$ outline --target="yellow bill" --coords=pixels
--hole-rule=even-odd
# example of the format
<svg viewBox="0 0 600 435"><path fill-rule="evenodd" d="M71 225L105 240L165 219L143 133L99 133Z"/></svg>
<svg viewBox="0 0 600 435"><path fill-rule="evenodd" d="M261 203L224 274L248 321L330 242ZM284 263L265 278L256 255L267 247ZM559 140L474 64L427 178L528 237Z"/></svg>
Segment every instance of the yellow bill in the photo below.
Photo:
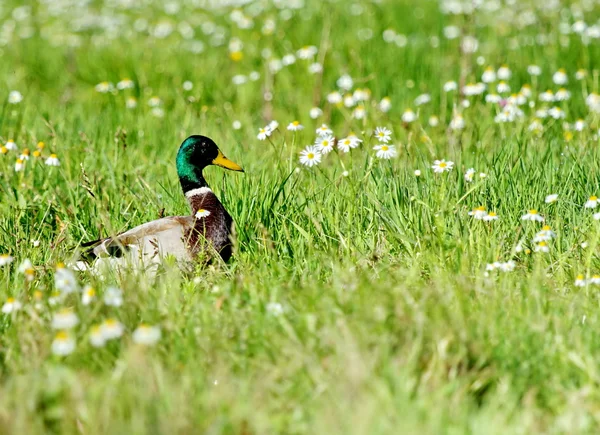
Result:
<svg viewBox="0 0 600 435"><path fill-rule="evenodd" d="M226 158L220 150L218 151L218 155L212 162L212 164L228 169L235 171L239 171L244 172L242 168L237 164L230 160Z"/></svg>

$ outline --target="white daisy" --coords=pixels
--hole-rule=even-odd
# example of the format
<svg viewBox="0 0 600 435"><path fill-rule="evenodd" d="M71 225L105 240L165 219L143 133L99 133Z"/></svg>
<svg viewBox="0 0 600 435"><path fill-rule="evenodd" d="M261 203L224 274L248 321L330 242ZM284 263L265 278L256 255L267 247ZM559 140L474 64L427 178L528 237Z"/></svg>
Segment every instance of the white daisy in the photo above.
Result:
<svg viewBox="0 0 600 435"><path fill-rule="evenodd" d="M454 163L455 162L450 161L446 161L444 159L440 160L435 160L433 165L432 166L433 171L434 169L434 173L439 173L448 172L452 170Z"/></svg>
<svg viewBox="0 0 600 435"><path fill-rule="evenodd" d="M492 83L492 82L496 81L496 74L495 70L491 67L487 67L483 73L481 79L483 83Z"/></svg>
<svg viewBox="0 0 600 435"><path fill-rule="evenodd" d="M459 114L458 114L454 116L449 125L452 130L459 130L464 128L465 126L465 122L463 117Z"/></svg>
<svg viewBox="0 0 600 435"><path fill-rule="evenodd" d="M106 289L104 297L104 303L109 306L120 307L123 303L123 292L120 288L114 287L110 287Z"/></svg>
<svg viewBox="0 0 600 435"><path fill-rule="evenodd" d="M320 137L316 140L315 145L318 151L322 154L327 154L333 150L334 148L335 143L335 139L330 135L325 135Z"/></svg>
<svg viewBox="0 0 600 435"><path fill-rule="evenodd" d="M284 310L283 306L281 304L277 302L271 302L266 305L266 311L270 314L276 317L281 315L282 313L283 315Z"/></svg>
<svg viewBox="0 0 600 435"><path fill-rule="evenodd" d="M300 131L304 129L304 126L300 124L300 122L296 120L296 121L291 122L287 127L287 130L292 131Z"/></svg>
<svg viewBox="0 0 600 435"><path fill-rule="evenodd" d="M501 94L504 93L510 92L510 87L506 82L502 81L500 81L497 86L497 92Z"/></svg>
<svg viewBox="0 0 600 435"><path fill-rule="evenodd" d="M547 203L553 203L557 201L558 199L558 194L551 194L546 196L545 201Z"/></svg>
<svg viewBox="0 0 600 435"><path fill-rule="evenodd" d="M157 326L151 326L142 324L135 330L132 336L134 342L138 344L147 345L153 345L157 343L161 337L161 329Z"/></svg>
<svg viewBox="0 0 600 435"><path fill-rule="evenodd" d="M546 225L534 236L533 241L533 242L537 243L539 242L552 240L555 236L556 238L556 233L552 231L550 226Z"/></svg>
<svg viewBox="0 0 600 435"><path fill-rule="evenodd" d="M54 314L51 325L55 329L71 329L79 323L79 320L77 316L72 310L66 308L61 310Z"/></svg>
<svg viewBox="0 0 600 435"><path fill-rule="evenodd" d="M511 78L512 73L508 66L507 65L503 65L497 70L497 75L500 80L507 80Z"/></svg>
<svg viewBox="0 0 600 435"><path fill-rule="evenodd" d="M257 138L262 141L266 139L267 137L271 136L272 132L267 125L266 127L260 128L258 133Z"/></svg>
<svg viewBox="0 0 600 435"><path fill-rule="evenodd" d="M133 97L128 97L126 100L126 108L129 109L133 109L137 107L138 103L137 104L137 99Z"/></svg>
<svg viewBox="0 0 600 435"><path fill-rule="evenodd" d="M374 135L378 141L384 143L388 143L391 139L391 137L392 131L384 127L377 127L374 132Z"/></svg>
<svg viewBox="0 0 600 435"><path fill-rule="evenodd" d="M393 145L381 144L376 145L372 148L377 151L376 155L378 158L385 159L390 159L396 156L397 152L395 146Z"/></svg>
<svg viewBox="0 0 600 435"><path fill-rule="evenodd" d="M319 136L329 136L333 134L333 132L326 124L322 124L319 128L316 129L316 134Z"/></svg>
<svg viewBox="0 0 600 435"><path fill-rule="evenodd" d="M484 219L487 215L488 214L484 206L479 206L468 212L469 216L471 216L475 219L480 220Z"/></svg>
<svg viewBox="0 0 600 435"><path fill-rule="evenodd" d="M307 146L300 154L300 163L306 166L311 167L316 165L320 163L322 158L322 154L319 151L316 146Z"/></svg>
<svg viewBox="0 0 600 435"><path fill-rule="evenodd" d="M212 213L208 210L200 208L195 214L195 216L197 219L201 219L206 217L210 215Z"/></svg>
<svg viewBox="0 0 600 435"><path fill-rule="evenodd" d="M443 85L443 89L445 92L449 92L457 90L458 86L456 82L454 81L448 81Z"/></svg>
<svg viewBox="0 0 600 435"><path fill-rule="evenodd" d="M353 110L352 115L353 118L359 120L365 118L366 114L366 110L364 105L360 104L362 105L359 105Z"/></svg>
<svg viewBox="0 0 600 435"><path fill-rule="evenodd" d="M417 116L414 111L410 109L406 109L402 115L401 120L406 123L410 123L414 122L417 118Z"/></svg>
<svg viewBox="0 0 600 435"><path fill-rule="evenodd" d="M600 283L600 275L596 274L589 279L589 283L596 285L599 285Z"/></svg>
<svg viewBox="0 0 600 435"><path fill-rule="evenodd" d="M106 344L106 340L103 335L101 326L95 325L90 329L89 338L90 344L94 347L99 348L97 347L102 347Z"/></svg>
<svg viewBox="0 0 600 435"><path fill-rule="evenodd" d="M23 170L24 168L24 161L21 159L17 159L15 163L15 164L14 168L15 172L19 172Z"/></svg>
<svg viewBox="0 0 600 435"><path fill-rule="evenodd" d="M61 265L57 269L54 276L55 280L55 286L57 290L61 292L67 294L77 292L79 289L79 285L75 276L73 272Z"/></svg>
<svg viewBox="0 0 600 435"><path fill-rule="evenodd" d="M113 84L109 82L105 81L96 85L95 88L96 92L102 93L106 93L111 92L114 88Z"/></svg>
<svg viewBox="0 0 600 435"><path fill-rule="evenodd" d="M332 91L334 92L329 93L326 98L329 103L332 104L338 104L342 102L342 97L341 93L337 91Z"/></svg>
<svg viewBox="0 0 600 435"><path fill-rule="evenodd" d="M567 83L568 81L568 77L565 70L564 69L560 69L554 73L553 76L553 80L555 84L559 85L563 85Z"/></svg>
<svg viewBox="0 0 600 435"><path fill-rule="evenodd" d="M589 197L589 198L584 205L585 208L596 208L598 204L599 200L598 197L593 195L594 196Z"/></svg>
<svg viewBox="0 0 600 435"><path fill-rule="evenodd" d="M560 88L556 93L555 96L555 100L558 101L565 101L570 99L571 95L571 94L568 90L564 88Z"/></svg>
<svg viewBox="0 0 600 435"><path fill-rule="evenodd" d="M564 111L559 107L552 107L552 108L548 110L548 113L552 118L557 119L561 119L566 117L566 115Z"/></svg>
<svg viewBox="0 0 600 435"><path fill-rule="evenodd" d="M353 86L353 81L351 77L347 74L344 74L338 79L336 83L339 88L345 90L350 90Z"/></svg>
<svg viewBox="0 0 600 435"><path fill-rule="evenodd" d="M7 265L13 262L14 258L11 256L7 254L1 254L0 257L0 267L6 266Z"/></svg>
<svg viewBox="0 0 600 435"><path fill-rule="evenodd" d="M12 104L16 104L20 103L23 99L23 97L21 93L19 91L13 90L12 92L11 90L8 96L8 103Z"/></svg>
<svg viewBox="0 0 600 435"><path fill-rule="evenodd" d="M464 176L465 181L470 182L472 182L474 178L474 176L476 172L474 168L471 168L467 170Z"/></svg>
<svg viewBox="0 0 600 435"><path fill-rule="evenodd" d="M124 79L120 81L119 81L116 86L119 90L131 89L132 88L135 86L133 81L129 79Z"/></svg>
<svg viewBox="0 0 600 435"><path fill-rule="evenodd" d="M585 280L584 276L580 274L576 278L574 284L577 287L583 287L587 285L587 281Z"/></svg>
<svg viewBox="0 0 600 435"><path fill-rule="evenodd" d="M115 319L111 318L106 320L100 325L102 336L106 341L118 338L122 336L125 329L123 324Z"/></svg>
<svg viewBox="0 0 600 435"><path fill-rule="evenodd" d="M76 345L75 341L68 332L64 331L59 331L56 335L51 345L52 353L59 356L65 356L71 354L75 349Z"/></svg>
<svg viewBox="0 0 600 435"><path fill-rule="evenodd" d="M10 297L6 301L3 305L1 311L5 314L9 314L13 312L15 312L21 309L22 305L19 301L14 298Z"/></svg>
<svg viewBox="0 0 600 435"><path fill-rule="evenodd" d="M417 97L414 101L415 106L420 106L429 103L431 100L431 96L428 94L422 94L418 96Z"/></svg>
<svg viewBox="0 0 600 435"><path fill-rule="evenodd" d="M527 68L528 73L533 76L537 76L541 75L542 71L540 67L536 65L529 65Z"/></svg>
<svg viewBox="0 0 600 435"><path fill-rule="evenodd" d="M83 289L82 296L82 304L87 306L88 305L96 299L96 293L95 289L88 285Z"/></svg>
<svg viewBox="0 0 600 435"><path fill-rule="evenodd" d="M526 214L521 217L522 220L528 221L532 221L543 222L544 218L540 215L538 211L534 209L530 209Z"/></svg>
<svg viewBox="0 0 600 435"><path fill-rule="evenodd" d="M379 104L379 108L382 112L387 113L391 108L392 107L391 100L389 97L383 97Z"/></svg>

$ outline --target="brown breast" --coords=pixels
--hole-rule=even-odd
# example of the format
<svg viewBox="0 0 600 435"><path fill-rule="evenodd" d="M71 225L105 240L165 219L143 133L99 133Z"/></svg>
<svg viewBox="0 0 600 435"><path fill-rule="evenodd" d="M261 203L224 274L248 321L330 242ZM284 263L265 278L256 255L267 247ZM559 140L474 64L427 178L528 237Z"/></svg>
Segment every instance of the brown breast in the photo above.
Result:
<svg viewBox="0 0 600 435"><path fill-rule="evenodd" d="M220 254L224 261L228 261L231 255L231 243L230 238L232 222L232 218L224 208L214 193L207 188L195 192L191 191L186 194L193 217L201 210L208 212L208 215L196 219L193 229L190 229L186 235L190 250L194 256L198 255L200 252L209 250L208 243Z"/></svg>

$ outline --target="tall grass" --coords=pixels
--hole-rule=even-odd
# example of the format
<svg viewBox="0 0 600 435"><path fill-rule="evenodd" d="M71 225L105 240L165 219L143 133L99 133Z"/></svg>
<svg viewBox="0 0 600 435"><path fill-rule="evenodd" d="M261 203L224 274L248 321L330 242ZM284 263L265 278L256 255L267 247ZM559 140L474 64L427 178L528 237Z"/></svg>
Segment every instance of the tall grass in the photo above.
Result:
<svg viewBox="0 0 600 435"><path fill-rule="evenodd" d="M251 29L240 29L231 21L231 8L201 8L185 2L174 16L165 13L163 1L127 8L110 1L69 6L52 15L50 2L33 2L28 19L17 22L12 11L22 4L10 0L0 8L0 26L16 26L9 41L1 47L0 97L19 89L24 101L0 106L0 138L34 150L37 142L45 142L44 157L55 151L62 164L55 169L32 157L22 172L14 172L15 150L0 157L0 253L10 253L16 261L0 270L0 303L13 296L25 305L20 312L0 316L0 428L7 433L594 433L600 422L598 302L597 286L574 287L576 275L589 277L599 271L598 223L582 205L599 190L598 114L589 111L584 98L598 87L598 40L584 44L577 33L560 33L558 24L584 19L592 25L599 8L574 1L552 9L535 0L500 6L499 11L444 15L437 2L312 2L297 11L257 1L241 8L249 17L262 5ZM55 264L71 261L79 243L122 231L161 216L189 214L173 163L180 142L192 133L211 136L229 158L245 167L244 175L209 167L204 175L236 222L234 260L184 273L168 262L157 279L131 274L106 283L85 272L78 279L97 288L100 300L86 307L75 294L52 306ZM469 98L465 130L453 131L447 127L462 98L441 88L447 80L478 82L485 65L509 64L513 91L532 83L535 108L523 107L525 117L513 123L496 124L497 109L481 96ZM325 121L339 138L355 131L364 143L349 154L333 151L316 168L299 167L298 151L315 140L314 130ZM568 70L571 99L559 104L567 113L565 121L546 119L541 136L527 129L541 103L536 96L547 89L557 90L551 76L559 67ZM343 73L371 92L365 120L353 119L352 108L331 106L325 99ZM51 315L65 305L79 315L76 350L66 358L52 355ZM310 44L318 47L324 75L307 74L308 62L300 59L273 75L262 52L268 48L277 59ZM189 24L204 47L202 54L187 51L191 43L176 31L162 40L135 29L135 22ZM108 317L117 317L127 328L124 337L96 350L88 342L88 330ZM557 235L547 253L535 252L531 240L542 225L520 219L530 208L537 208ZM391 128L400 156L389 161L375 158L372 130L380 124ZM154 348L133 344L130 333L142 322L161 326L163 336ZM461 54L460 40L443 36L449 24L480 40L476 54ZM101 81L117 82L127 76L135 82L135 88L102 95L93 89ZM123 288L126 302L119 308L105 306L100 299L109 284ZM433 101L419 108L419 121L405 124L401 114L425 91ZM213 46L201 27L209 21L223 27L225 45ZM499 214L498 222L475 221L467 212L480 205ZM276 118L281 126L266 142L255 139L259 127ZM232 62L227 45L233 36L243 41L243 60ZM513 273L486 272L486 264L511 260L517 264ZM27 257L35 266L36 278L28 283L16 269ZM449 173L434 174L430 165L441 157L456 162ZM390 28L406 36L406 45L383 42L383 31ZM261 78L236 87L231 77L257 70ZM161 98L164 117L155 117L147 103L153 95ZM72 45L74 22L94 14ZM385 115L375 105L384 95L392 98L392 109ZM581 133L564 127L581 117L588 125ZM519 24L524 11L531 11L536 21L527 27ZM291 133L284 127L297 118L306 129ZM526 70L531 63L541 66L543 75L532 78ZM308 116L315 104L325 113L315 121ZM474 183L465 182L464 170L477 169ZM277 23L271 35L261 31L268 19ZM552 192L560 196L557 203L546 204L543 199ZM126 109L126 97L136 97L138 108ZM589 75L577 82L573 74L582 67ZM440 116L440 126L428 126L429 115ZM34 290L42 291L41 307L35 308ZM31 37L19 37L19 30L31 26ZM268 304L280 303L284 313L275 313ZM195 85L189 92L181 87L186 79Z"/></svg>

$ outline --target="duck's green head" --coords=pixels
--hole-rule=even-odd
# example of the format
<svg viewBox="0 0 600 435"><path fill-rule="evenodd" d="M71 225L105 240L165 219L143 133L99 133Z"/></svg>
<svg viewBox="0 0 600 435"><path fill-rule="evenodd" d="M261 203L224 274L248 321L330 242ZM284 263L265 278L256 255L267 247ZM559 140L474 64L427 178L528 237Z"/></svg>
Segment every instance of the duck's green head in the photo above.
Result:
<svg viewBox="0 0 600 435"><path fill-rule="evenodd" d="M204 186L205 182L202 176L202 171L206 166L213 165L236 171L244 171L239 165L226 158L214 142L214 141L207 137L199 135L192 135L183 141L178 152L176 160L177 170L183 189L192 188L195 186Z"/></svg>

